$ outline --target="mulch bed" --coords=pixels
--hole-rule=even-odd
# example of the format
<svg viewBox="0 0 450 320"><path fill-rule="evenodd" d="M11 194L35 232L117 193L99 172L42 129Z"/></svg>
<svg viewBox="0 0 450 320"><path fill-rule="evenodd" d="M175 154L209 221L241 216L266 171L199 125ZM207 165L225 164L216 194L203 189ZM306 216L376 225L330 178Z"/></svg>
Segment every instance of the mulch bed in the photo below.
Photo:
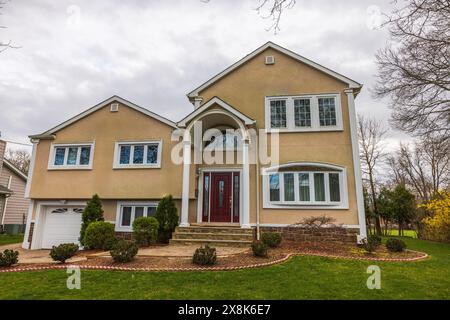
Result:
<svg viewBox="0 0 450 320"><path fill-rule="evenodd" d="M194 265L191 258L173 257L137 257L132 261L128 263L115 263L110 257L100 257L90 258L86 260L70 263L64 265L58 264L21 264L10 268L0 269L0 273L4 272L25 271L66 268L68 266L79 266L83 269L118 270L127 271L195 271L218 270L234 270L261 267L275 264L287 261L292 255L308 255L335 258L400 262L416 261L427 257L426 253L409 250L398 253L389 252L384 246L380 246L375 252L370 254L353 244L325 242L318 242L314 243L306 242L298 242L284 241L280 247L269 250L268 258L254 257L250 249L244 252L224 257L219 257L215 266L202 266Z"/></svg>

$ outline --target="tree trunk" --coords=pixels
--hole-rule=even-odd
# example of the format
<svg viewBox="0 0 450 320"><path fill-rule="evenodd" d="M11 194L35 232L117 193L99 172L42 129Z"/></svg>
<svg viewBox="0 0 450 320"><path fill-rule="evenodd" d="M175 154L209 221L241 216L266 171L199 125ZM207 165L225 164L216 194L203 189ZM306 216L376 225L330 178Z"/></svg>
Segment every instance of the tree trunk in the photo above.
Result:
<svg viewBox="0 0 450 320"><path fill-rule="evenodd" d="M373 179L373 172L371 168L369 170L369 179L372 199L374 212L375 218L375 226L376 234L380 236L382 235L382 232L380 219L378 211L377 200L376 198L375 187Z"/></svg>

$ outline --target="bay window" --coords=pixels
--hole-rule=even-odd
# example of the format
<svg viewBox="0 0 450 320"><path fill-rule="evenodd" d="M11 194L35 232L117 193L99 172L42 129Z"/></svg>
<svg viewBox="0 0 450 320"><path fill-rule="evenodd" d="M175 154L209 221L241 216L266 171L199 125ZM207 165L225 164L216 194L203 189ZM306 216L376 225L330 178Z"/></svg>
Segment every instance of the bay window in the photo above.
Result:
<svg viewBox="0 0 450 320"><path fill-rule="evenodd" d="M347 190L345 169L341 168L316 165L314 167L310 165L306 166L296 166L286 165L286 168L282 170L276 169L265 169L263 176L263 187L264 207L267 208L320 208L325 208L330 207L343 208L347 206Z"/></svg>

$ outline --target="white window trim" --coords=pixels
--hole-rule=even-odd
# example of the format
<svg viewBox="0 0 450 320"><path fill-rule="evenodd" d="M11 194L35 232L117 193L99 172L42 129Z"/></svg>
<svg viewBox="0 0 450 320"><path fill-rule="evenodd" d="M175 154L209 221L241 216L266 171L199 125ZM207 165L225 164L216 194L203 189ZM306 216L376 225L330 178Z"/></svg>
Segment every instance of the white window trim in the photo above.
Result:
<svg viewBox="0 0 450 320"><path fill-rule="evenodd" d="M280 133L287 132L310 132L333 131L343 131L342 109L341 96L339 93L323 93L325 94L304 95L282 96L265 96L265 124L266 132L276 132ZM319 110L318 99L321 98L335 98L336 116L336 126L320 126L319 117ZM310 99L311 123L311 127L295 127L294 99ZM272 128L271 123L270 102L274 100L286 100L286 120L287 128Z"/></svg>
<svg viewBox="0 0 450 320"><path fill-rule="evenodd" d="M138 207L147 207L151 206L153 207L157 207L159 202L157 201L145 201L141 202L131 201L119 201L121 202L117 202L116 211L115 231L120 232L132 232L132 225L135 218L135 208ZM132 207L130 226L123 226L121 225L122 217L122 207L126 207L127 206ZM143 216L146 216L146 212L145 210L145 215Z"/></svg>
<svg viewBox="0 0 450 320"><path fill-rule="evenodd" d="M144 169L161 168L162 143L162 140L147 140L145 141L116 141L115 144L114 152L113 169ZM130 153L130 164L120 164L120 145L146 145L149 144L157 144L158 146L157 162L153 164L149 164L144 162L143 164L135 164L131 163L132 161L133 150L134 146L132 146L132 149ZM147 152L144 150L144 161L146 161L147 156ZM144 148L147 150L147 147Z"/></svg>
<svg viewBox="0 0 450 320"><path fill-rule="evenodd" d="M305 209L348 209L348 197L347 174L346 168L326 164L314 163L290 163L290 164L267 168L262 169L263 183L263 208L272 209L294 209L298 210ZM314 192L314 173L339 173L340 202L333 202L329 201L330 196L329 191L328 174L325 175L325 191L326 201L322 202L314 202L315 193ZM298 173L308 173L310 178L310 201L299 201L298 184ZM284 173L294 173L294 189L295 201L288 202L284 201ZM279 179L280 201L275 202L270 200L270 187L269 176L272 174L280 174ZM290 166L311 166L320 167L326 169L334 169L329 171L285 171L279 172L278 168L287 168Z"/></svg>
<svg viewBox="0 0 450 320"><path fill-rule="evenodd" d="M95 145L95 140L94 142L78 143L52 143L50 147L50 151L48 163L48 170L91 170L93 166L94 155ZM56 165L54 164L56 153L56 148L60 148L62 147L67 148L74 147L82 147L85 146L89 146L91 147L89 163L88 165L66 165L68 164L60 165ZM79 148L77 155L77 164L80 159L81 148ZM67 162L68 152L65 152L64 164Z"/></svg>

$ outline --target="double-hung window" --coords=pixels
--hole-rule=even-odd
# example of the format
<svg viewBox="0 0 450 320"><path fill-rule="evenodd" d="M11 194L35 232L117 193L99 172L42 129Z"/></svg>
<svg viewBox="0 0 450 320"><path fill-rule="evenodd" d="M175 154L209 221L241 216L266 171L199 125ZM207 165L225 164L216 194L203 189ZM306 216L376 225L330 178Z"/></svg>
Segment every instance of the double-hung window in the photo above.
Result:
<svg viewBox="0 0 450 320"><path fill-rule="evenodd" d="M296 96L274 97L266 97L266 128L269 132L272 130L277 130L281 132L323 131L330 131L343 130L342 120L341 103L339 94L325 94L323 95L306 95Z"/></svg>
<svg viewBox="0 0 450 320"><path fill-rule="evenodd" d="M347 202L347 196L345 170L340 170L332 168L320 167L306 167L297 169L290 171L267 171L264 175L263 185L264 195L264 205L266 208L287 207L297 208L308 207L345 207Z"/></svg>
<svg viewBox="0 0 450 320"><path fill-rule="evenodd" d="M161 141L143 141L141 142L116 142L114 160L114 168L160 168L161 160L161 151L162 145Z"/></svg>
<svg viewBox="0 0 450 320"><path fill-rule="evenodd" d="M134 220L140 217L151 217L155 215L158 202L145 202L139 203L125 202L117 203L116 231L131 231Z"/></svg>
<svg viewBox="0 0 450 320"><path fill-rule="evenodd" d="M92 169L94 143L75 143L73 144L52 144L50 153L48 169Z"/></svg>

